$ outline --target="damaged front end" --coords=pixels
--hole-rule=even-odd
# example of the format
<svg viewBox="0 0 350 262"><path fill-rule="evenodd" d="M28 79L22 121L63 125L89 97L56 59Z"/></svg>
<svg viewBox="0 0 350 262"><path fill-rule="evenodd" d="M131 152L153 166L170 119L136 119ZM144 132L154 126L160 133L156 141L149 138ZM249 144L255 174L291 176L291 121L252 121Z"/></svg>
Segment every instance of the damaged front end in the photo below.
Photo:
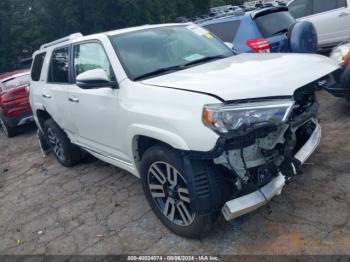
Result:
<svg viewBox="0 0 350 262"><path fill-rule="evenodd" d="M218 106L209 106L204 109L203 120L206 125L220 134L220 138L217 147L212 153L213 160L216 165L224 166L230 175L230 179L234 189L233 200L226 202L222 210L225 220L230 220L250 212L265 204L276 195L280 194L287 181L301 173L301 167L319 145L321 137L321 128L317 120L318 104L314 93L317 83L315 82L297 90L293 97L254 101L245 101L237 103Z"/></svg>

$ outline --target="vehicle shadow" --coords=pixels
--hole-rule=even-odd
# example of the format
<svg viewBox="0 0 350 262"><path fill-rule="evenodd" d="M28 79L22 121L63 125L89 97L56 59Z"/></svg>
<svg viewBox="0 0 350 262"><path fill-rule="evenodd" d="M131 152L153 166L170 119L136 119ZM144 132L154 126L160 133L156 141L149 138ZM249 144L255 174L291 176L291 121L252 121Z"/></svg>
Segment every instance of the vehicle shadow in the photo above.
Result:
<svg viewBox="0 0 350 262"><path fill-rule="evenodd" d="M17 129L17 134L12 138L10 139L16 139L16 137L23 136L30 136L36 133L37 129L37 127L35 123L25 125L21 126L20 125ZM2 128L0 126L0 132L3 132Z"/></svg>

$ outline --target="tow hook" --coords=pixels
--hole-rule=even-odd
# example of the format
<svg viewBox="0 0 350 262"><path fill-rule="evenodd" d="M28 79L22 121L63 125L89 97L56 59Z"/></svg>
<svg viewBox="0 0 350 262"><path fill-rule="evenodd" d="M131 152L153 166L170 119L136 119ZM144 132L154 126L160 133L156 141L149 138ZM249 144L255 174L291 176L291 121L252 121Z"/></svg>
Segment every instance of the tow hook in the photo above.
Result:
<svg viewBox="0 0 350 262"><path fill-rule="evenodd" d="M295 158L286 158L282 164L281 163L280 169L281 173L285 176L286 180L287 183L291 182L292 179L297 176L302 174L302 163L298 160Z"/></svg>

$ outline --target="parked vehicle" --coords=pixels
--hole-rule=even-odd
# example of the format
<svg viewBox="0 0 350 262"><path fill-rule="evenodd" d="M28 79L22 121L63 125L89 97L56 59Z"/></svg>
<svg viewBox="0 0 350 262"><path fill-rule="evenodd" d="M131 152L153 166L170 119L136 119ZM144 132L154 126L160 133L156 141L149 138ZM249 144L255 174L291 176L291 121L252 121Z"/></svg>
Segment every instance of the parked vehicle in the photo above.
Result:
<svg viewBox="0 0 350 262"><path fill-rule="evenodd" d="M18 59L13 65L13 70L29 70L31 66L32 62L32 58L26 58L22 59Z"/></svg>
<svg viewBox="0 0 350 262"><path fill-rule="evenodd" d="M321 131L317 118L318 105L314 93L314 86L338 67L331 59L317 55L269 54L245 54L237 55L207 30L191 23L184 24L150 25L85 36L75 34L45 45L34 53L30 98L42 143L47 138L58 161L63 165L69 167L79 162L82 156L81 150L87 151L98 158L123 169L141 178L145 195L154 212L164 225L177 234L191 238L203 236L212 225L220 211L228 221L250 212L265 204L276 195L280 194L287 180L299 173L302 165L320 143Z"/></svg>
<svg viewBox="0 0 350 262"><path fill-rule="evenodd" d="M341 66L341 69L337 70L334 74L334 79L336 83L333 85L327 85L326 90L332 94L338 97L342 97L348 99L350 102L350 43L343 43L333 49L330 56L335 62Z"/></svg>
<svg viewBox="0 0 350 262"><path fill-rule="evenodd" d="M239 53L252 52L269 52L284 53L288 52L303 53L315 53L317 50L317 33L315 27L309 22L302 22L296 23L296 21L289 13L287 7L271 7L256 10L239 16L228 16L199 22L199 24L210 31L225 42L232 43L235 51Z"/></svg>
<svg viewBox="0 0 350 262"><path fill-rule="evenodd" d="M317 29L320 48L326 48L333 47L336 45L349 39L350 35L350 0L331 0L327 1L323 0L293 0L288 5L290 13L299 21L308 21L313 23Z"/></svg>
<svg viewBox="0 0 350 262"><path fill-rule="evenodd" d="M34 122L34 120L31 108L29 102L29 70L21 71L16 71L0 75L0 121L1 127L3 131L7 137L12 137L16 135L18 130L18 127L29 123Z"/></svg>

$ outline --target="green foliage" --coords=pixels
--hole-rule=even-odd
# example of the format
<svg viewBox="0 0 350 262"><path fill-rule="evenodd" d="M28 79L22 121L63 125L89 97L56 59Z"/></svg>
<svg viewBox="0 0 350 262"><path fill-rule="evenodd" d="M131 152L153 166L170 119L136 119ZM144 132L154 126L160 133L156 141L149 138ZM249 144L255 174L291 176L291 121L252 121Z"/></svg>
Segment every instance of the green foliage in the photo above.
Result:
<svg viewBox="0 0 350 262"><path fill-rule="evenodd" d="M210 2L210 6L212 7L216 7L226 5L226 2L223 0L211 0Z"/></svg>
<svg viewBox="0 0 350 262"><path fill-rule="evenodd" d="M210 0L210 7L215 7L225 5L244 5L242 4L246 1L244 0Z"/></svg>
<svg viewBox="0 0 350 262"><path fill-rule="evenodd" d="M192 17L201 14L206 13L209 7L209 0L102 0L100 1L92 0L0 0L0 72L11 69L11 65L20 58L30 57L33 52L39 48L41 44L48 42L75 32L81 32L84 34L89 34L121 28L145 24L173 22L176 17L183 16Z"/></svg>

